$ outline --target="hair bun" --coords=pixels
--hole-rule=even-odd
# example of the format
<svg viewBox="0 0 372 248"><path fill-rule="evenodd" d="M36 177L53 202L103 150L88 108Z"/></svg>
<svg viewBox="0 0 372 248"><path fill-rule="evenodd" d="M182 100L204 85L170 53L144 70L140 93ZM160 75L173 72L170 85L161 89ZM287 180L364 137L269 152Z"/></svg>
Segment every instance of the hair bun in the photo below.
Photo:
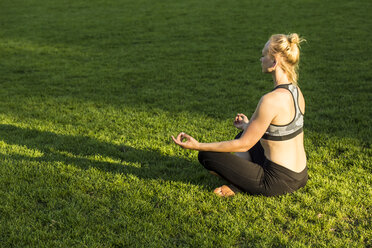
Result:
<svg viewBox="0 0 372 248"><path fill-rule="evenodd" d="M298 34L294 33L292 34L290 34L286 37L288 37L288 41L290 44L294 44L299 46L301 42L305 41L305 40L299 37Z"/></svg>
<svg viewBox="0 0 372 248"><path fill-rule="evenodd" d="M291 43L298 45L300 43L300 39L297 33L293 33L289 35L288 36L288 41Z"/></svg>

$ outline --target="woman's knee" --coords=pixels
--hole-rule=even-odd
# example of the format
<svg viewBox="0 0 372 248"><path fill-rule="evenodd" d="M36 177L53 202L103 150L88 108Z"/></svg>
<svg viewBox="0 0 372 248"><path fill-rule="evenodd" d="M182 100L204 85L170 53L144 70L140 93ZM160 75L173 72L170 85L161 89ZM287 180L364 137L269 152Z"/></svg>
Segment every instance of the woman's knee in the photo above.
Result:
<svg viewBox="0 0 372 248"><path fill-rule="evenodd" d="M201 151L198 153L198 159L201 164L204 165L205 158L207 157L207 153L209 152Z"/></svg>
<svg viewBox="0 0 372 248"><path fill-rule="evenodd" d="M210 164L205 162L208 161L209 159L209 161L213 160L213 152L204 151L200 151L198 155L198 159L201 165L203 165L206 169L211 170L213 169L211 168L209 168L211 167L207 165Z"/></svg>

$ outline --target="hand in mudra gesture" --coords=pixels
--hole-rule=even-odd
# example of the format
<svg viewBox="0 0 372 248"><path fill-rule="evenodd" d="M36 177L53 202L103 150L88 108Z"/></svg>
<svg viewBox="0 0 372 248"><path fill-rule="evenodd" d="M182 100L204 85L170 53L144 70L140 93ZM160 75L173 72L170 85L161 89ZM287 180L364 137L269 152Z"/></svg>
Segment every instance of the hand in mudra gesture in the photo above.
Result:
<svg viewBox="0 0 372 248"><path fill-rule="evenodd" d="M173 141L178 145L185 149L188 149L197 150L199 146L199 142L189 135L183 132L179 133L176 139L173 135L172 137Z"/></svg>
<svg viewBox="0 0 372 248"><path fill-rule="evenodd" d="M243 115L245 114L238 113L235 118L234 121L233 125L237 128L243 130L245 128L249 121L247 117L247 116Z"/></svg>

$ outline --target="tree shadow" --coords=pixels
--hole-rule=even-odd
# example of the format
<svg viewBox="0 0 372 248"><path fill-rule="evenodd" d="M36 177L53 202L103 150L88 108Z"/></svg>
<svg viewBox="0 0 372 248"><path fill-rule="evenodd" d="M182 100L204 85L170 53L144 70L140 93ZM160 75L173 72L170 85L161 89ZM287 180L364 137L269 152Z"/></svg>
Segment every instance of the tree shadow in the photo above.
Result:
<svg viewBox="0 0 372 248"><path fill-rule="evenodd" d="M17 127L13 125L0 124L0 140L13 147L11 154L0 154L0 158L5 157L15 160L21 161L54 162L61 162L67 165L71 165L86 170L93 168L106 172L127 175L133 175L139 178L146 179L159 179L167 181L177 181L199 185L205 187L209 190L213 188L219 179L213 179L203 167L194 162L176 157L161 154L159 151L151 150L141 150L123 145L116 145L111 143L99 141L90 137L55 134L51 132ZM36 154L36 155L28 155L26 151Z"/></svg>

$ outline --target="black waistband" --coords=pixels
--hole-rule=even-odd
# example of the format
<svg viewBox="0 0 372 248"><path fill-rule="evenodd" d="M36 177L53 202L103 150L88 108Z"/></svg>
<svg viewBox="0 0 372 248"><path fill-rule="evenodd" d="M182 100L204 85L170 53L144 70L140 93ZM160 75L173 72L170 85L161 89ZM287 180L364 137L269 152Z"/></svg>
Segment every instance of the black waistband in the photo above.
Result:
<svg viewBox="0 0 372 248"><path fill-rule="evenodd" d="M305 177L307 176L307 166L300 172L296 172L285 167L269 160L268 161L267 157L264 163L264 169L268 170L272 170L277 171L283 173L288 176L296 180L301 180Z"/></svg>

